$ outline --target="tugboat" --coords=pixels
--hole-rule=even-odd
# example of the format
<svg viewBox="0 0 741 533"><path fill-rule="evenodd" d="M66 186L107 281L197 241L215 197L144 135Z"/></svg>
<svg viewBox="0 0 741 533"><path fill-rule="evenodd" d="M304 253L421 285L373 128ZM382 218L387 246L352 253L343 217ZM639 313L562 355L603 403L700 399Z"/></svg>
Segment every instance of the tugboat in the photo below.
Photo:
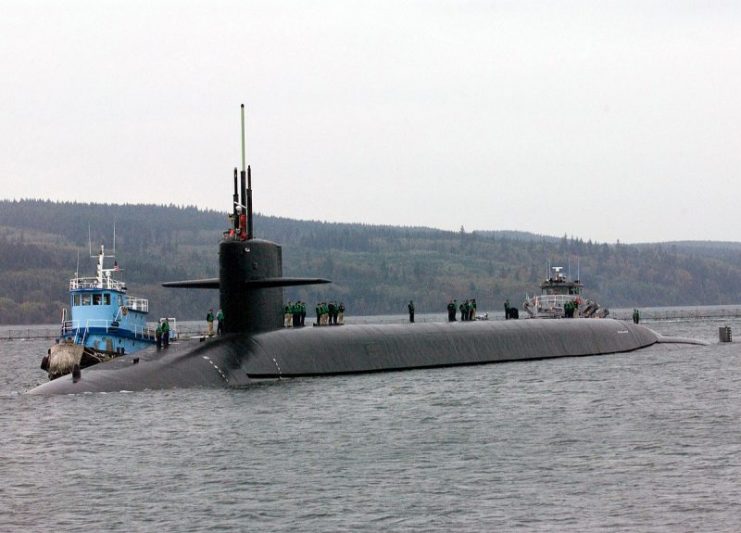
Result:
<svg viewBox="0 0 741 533"><path fill-rule="evenodd" d="M70 281L69 288L71 312L68 318L67 310L63 309L60 335L42 360L41 368L47 371L51 380L89 366L153 346L156 342L156 333L146 322L149 309L147 299L129 296L125 282L115 280L112 273L120 271L114 255L105 256L105 248L102 244L97 259L97 273L95 277L79 277L77 273ZM105 258L114 259L113 268L104 268ZM174 324L170 323L170 339L174 339Z"/></svg>
<svg viewBox="0 0 741 533"><path fill-rule="evenodd" d="M526 297L523 308L528 314L530 318L603 318L609 315L608 308L602 307L592 300L583 300L582 291L583 286L578 279L570 280L562 273L563 267L552 267L553 274L540 284L541 294L530 298Z"/></svg>

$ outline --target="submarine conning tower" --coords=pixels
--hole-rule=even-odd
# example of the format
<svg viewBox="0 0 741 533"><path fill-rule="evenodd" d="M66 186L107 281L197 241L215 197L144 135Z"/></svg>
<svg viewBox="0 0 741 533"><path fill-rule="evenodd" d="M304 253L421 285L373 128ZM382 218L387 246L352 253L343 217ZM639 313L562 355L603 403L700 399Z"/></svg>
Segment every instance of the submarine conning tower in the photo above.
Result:
<svg viewBox="0 0 741 533"><path fill-rule="evenodd" d="M282 280L282 248L275 243L265 240L255 239L253 233L251 169L248 165L246 175L244 168L244 105L242 105L242 162L243 166L239 188L237 178L238 170L234 168L234 188L230 229L224 233L224 238L219 247L219 277L220 305L225 317L224 328L225 333L262 332L280 328L282 323L283 291L281 286L269 287L269 280Z"/></svg>
<svg viewBox="0 0 741 533"><path fill-rule="evenodd" d="M163 283L165 287L219 289L221 308L224 314L224 333L256 333L280 329L283 323L283 287L288 286L329 283L329 280L318 278L285 278L282 274L282 247L274 242L254 238L252 201L251 170L250 165L245 169L244 104L241 108L242 136L242 170L234 169L234 188L229 229L223 233L223 239L219 247L219 278L214 278Z"/></svg>
<svg viewBox="0 0 741 533"><path fill-rule="evenodd" d="M219 247L219 277L220 305L225 317L224 328L225 333L254 332L270 331L282 327L283 289L279 287L259 286L269 279L277 280L282 278L282 251L280 246L272 242L258 239L252 239L245 241L232 241L224 240Z"/></svg>

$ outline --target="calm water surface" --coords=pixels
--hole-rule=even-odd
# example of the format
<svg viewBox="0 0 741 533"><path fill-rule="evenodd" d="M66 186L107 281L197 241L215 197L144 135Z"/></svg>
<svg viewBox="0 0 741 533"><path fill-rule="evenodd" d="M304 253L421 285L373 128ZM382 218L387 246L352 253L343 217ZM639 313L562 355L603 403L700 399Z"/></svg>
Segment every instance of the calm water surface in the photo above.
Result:
<svg viewBox="0 0 741 533"><path fill-rule="evenodd" d="M718 344L718 326L729 325L741 336L740 321L659 321L648 325L663 334L705 338L711 346L662 345L629 354L327 378L283 380L237 390L186 390L81 395L47 398L26 396L21 393L46 379L38 364L50 341L0 341L0 443L0 531L172 531L242 530L247 531L594 531L741 531L741 344Z"/></svg>

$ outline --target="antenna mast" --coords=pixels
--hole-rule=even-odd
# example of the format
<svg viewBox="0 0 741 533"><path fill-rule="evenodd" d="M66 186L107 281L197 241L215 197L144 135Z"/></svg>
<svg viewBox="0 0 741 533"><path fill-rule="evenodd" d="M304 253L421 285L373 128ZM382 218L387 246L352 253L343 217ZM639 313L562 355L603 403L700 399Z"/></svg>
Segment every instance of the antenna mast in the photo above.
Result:
<svg viewBox="0 0 741 533"><path fill-rule="evenodd" d="M251 179L251 168L246 165L245 136L245 111L244 104L241 104L241 136L242 166L241 176L242 184L242 205L246 207L247 213L247 239L253 239L253 221L252 202ZM246 191L245 188L245 178L246 180ZM245 166L246 168L246 177L245 174Z"/></svg>
<svg viewBox="0 0 741 533"><path fill-rule="evenodd" d="M252 200L251 181L251 170L248 165L245 172L246 161L245 140L245 113L244 104L241 104L241 143L242 169L239 173L240 179L239 188L238 185L238 169L234 167L233 219L234 228L233 233L237 235L240 240L249 240L253 238Z"/></svg>
<svg viewBox="0 0 741 533"><path fill-rule="evenodd" d="M241 104L241 144L242 166L242 172L244 172L246 164L245 161L245 117L244 104Z"/></svg>

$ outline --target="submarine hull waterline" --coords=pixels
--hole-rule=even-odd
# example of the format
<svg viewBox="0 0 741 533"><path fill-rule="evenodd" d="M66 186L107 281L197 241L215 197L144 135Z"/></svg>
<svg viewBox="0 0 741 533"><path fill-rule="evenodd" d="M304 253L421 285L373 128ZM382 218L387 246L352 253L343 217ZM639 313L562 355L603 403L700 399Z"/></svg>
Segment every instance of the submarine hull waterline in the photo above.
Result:
<svg viewBox="0 0 741 533"><path fill-rule="evenodd" d="M141 355L136 365L128 358L122 358L87 369L77 381L65 378L46 383L29 392L36 394L58 394L125 391L190 387L243 387L258 380L310 376L321 376L430 368L631 352L661 341L659 336L648 328L612 319L572 319L566 320L487 321L464 323L435 323L364 325L272 331L254 334L230 334L201 343L185 342L159 351L149 350Z"/></svg>

